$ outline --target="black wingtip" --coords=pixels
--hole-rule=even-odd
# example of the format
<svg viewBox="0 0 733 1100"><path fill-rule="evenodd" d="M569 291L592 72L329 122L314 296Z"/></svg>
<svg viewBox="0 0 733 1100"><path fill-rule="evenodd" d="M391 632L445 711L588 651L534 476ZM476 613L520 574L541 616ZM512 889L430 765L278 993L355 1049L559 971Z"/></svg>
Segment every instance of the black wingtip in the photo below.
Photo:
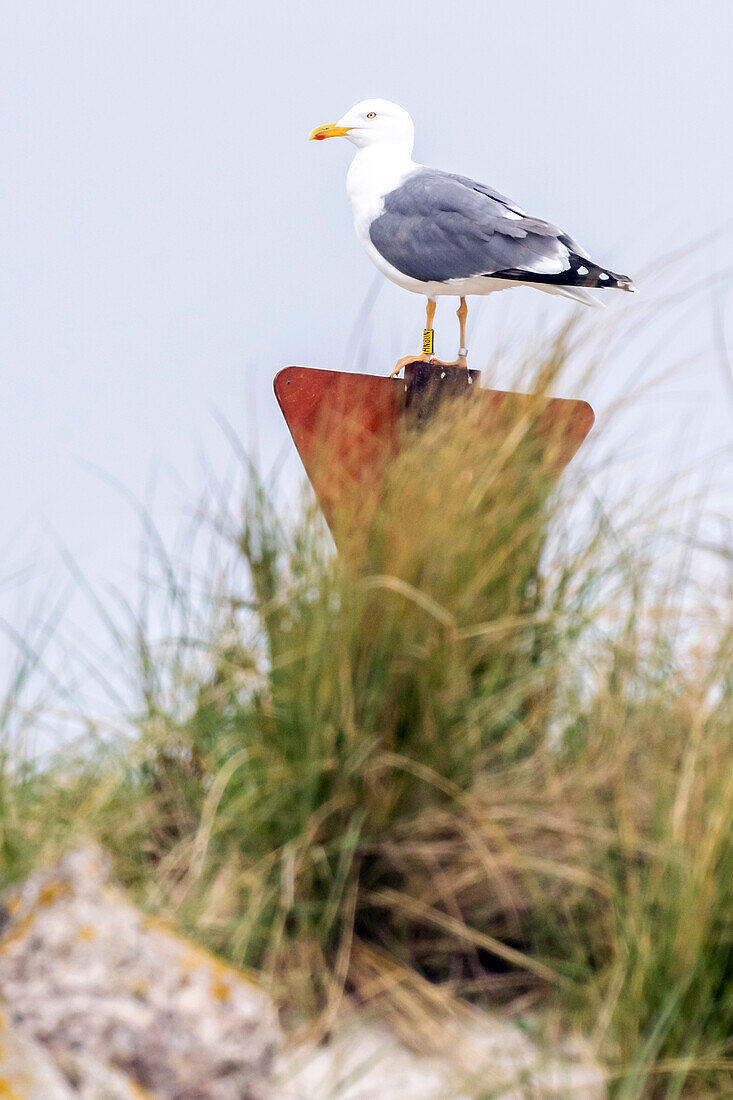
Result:
<svg viewBox="0 0 733 1100"><path fill-rule="evenodd" d="M610 273L607 274L611 275L611 281L605 284L615 289L618 289L632 293L637 293L638 289L635 285L633 281L629 276Z"/></svg>
<svg viewBox="0 0 733 1100"><path fill-rule="evenodd" d="M558 273L537 273L530 270L517 268L485 273L487 277L510 279L529 284L540 285L552 285L571 288L576 287L591 289L618 289L636 294L637 289L630 277L616 273L601 267L587 258L571 253L569 257L569 267Z"/></svg>

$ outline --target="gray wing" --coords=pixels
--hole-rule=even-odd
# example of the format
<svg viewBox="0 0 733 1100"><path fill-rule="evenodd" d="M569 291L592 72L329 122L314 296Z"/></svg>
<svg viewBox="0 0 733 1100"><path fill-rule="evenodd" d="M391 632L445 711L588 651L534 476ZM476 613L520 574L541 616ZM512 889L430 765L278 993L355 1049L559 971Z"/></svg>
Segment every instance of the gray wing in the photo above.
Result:
<svg viewBox="0 0 733 1100"><path fill-rule="evenodd" d="M409 175L400 186L385 196L383 212L371 223L369 234L373 245L387 261L405 275L423 282L451 280L482 276L570 286L623 286L627 277L617 276L593 263L585 252L566 234L547 222L526 216L516 205L493 190L468 178L427 168L419 168Z"/></svg>

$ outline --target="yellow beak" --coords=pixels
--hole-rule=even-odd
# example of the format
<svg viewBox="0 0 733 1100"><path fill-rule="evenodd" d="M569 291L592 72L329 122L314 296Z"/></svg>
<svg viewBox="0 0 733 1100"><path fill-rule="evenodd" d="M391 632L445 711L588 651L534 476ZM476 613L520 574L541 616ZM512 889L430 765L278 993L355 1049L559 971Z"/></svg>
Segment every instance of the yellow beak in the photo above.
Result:
<svg viewBox="0 0 733 1100"><path fill-rule="evenodd" d="M345 136L352 127L344 127L334 124L325 124L314 128L309 135L309 140L323 140L327 138Z"/></svg>

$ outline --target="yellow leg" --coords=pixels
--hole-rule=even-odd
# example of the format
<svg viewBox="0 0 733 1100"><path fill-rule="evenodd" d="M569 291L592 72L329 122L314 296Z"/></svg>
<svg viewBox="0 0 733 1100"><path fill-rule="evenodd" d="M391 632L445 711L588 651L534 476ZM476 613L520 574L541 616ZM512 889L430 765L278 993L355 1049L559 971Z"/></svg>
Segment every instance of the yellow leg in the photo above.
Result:
<svg viewBox="0 0 733 1100"><path fill-rule="evenodd" d="M458 351L458 356L456 360L450 362L438 360L433 357L430 361L436 365L468 369L467 363L466 332L467 306L465 297L461 297L457 313L459 321L460 345Z"/></svg>
<svg viewBox="0 0 733 1100"><path fill-rule="evenodd" d="M468 369L467 364L466 329L467 311L468 313L467 305L465 297L461 297L457 314L459 321L459 347L456 365Z"/></svg>
<svg viewBox="0 0 733 1100"><path fill-rule="evenodd" d="M411 355L405 356L399 359L395 367L388 377L393 378L409 363L414 362L429 362L434 361L431 354L422 354L420 355ZM429 330L433 328L433 322L436 309L436 303L434 299L428 299L426 311L426 321L425 328Z"/></svg>
<svg viewBox="0 0 733 1100"><path fill-rule="evenodd" d="M461 297L457 313L459 321L459 337L460 343L457 360L449 362L439 360L431 355L405 356L399 360L389 377L394 377L408 364L412 362L429 362L437 365L468 369L467 358L466 337L467 305L465 297ZM426 329L432 329L436 305L434 300L428 299L426 318Z"/></svg>

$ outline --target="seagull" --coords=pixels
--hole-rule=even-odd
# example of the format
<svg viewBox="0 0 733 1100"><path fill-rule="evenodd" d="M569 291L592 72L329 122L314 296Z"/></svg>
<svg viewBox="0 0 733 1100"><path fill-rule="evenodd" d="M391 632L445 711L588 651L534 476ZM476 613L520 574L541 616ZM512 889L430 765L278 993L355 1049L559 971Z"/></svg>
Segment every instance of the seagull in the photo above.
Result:
<svg viewBox="0 0 733 1100"><path fill-rule="evenodd" d="M484 295L522 284L593 306L603 305L586 288L636 290L632 280L595 263L571 237L548 222L529 216L516 204L493 189L468 177L427 167L413 160L414 123L406 110L385 99L369 99L356 104L338 122L317 127L309 134L311 141L343 136L357 148L347 174L347 192L352 208L357 237L378 270L401 287L427 297L426 325L423 337L423 354L401 357L391 375L396 375L408 363L417 361L467 368L466 325L468 295ZM438 295L459 297L459 352L456 361L447 364L433 357L433 322Z"/></svg>

